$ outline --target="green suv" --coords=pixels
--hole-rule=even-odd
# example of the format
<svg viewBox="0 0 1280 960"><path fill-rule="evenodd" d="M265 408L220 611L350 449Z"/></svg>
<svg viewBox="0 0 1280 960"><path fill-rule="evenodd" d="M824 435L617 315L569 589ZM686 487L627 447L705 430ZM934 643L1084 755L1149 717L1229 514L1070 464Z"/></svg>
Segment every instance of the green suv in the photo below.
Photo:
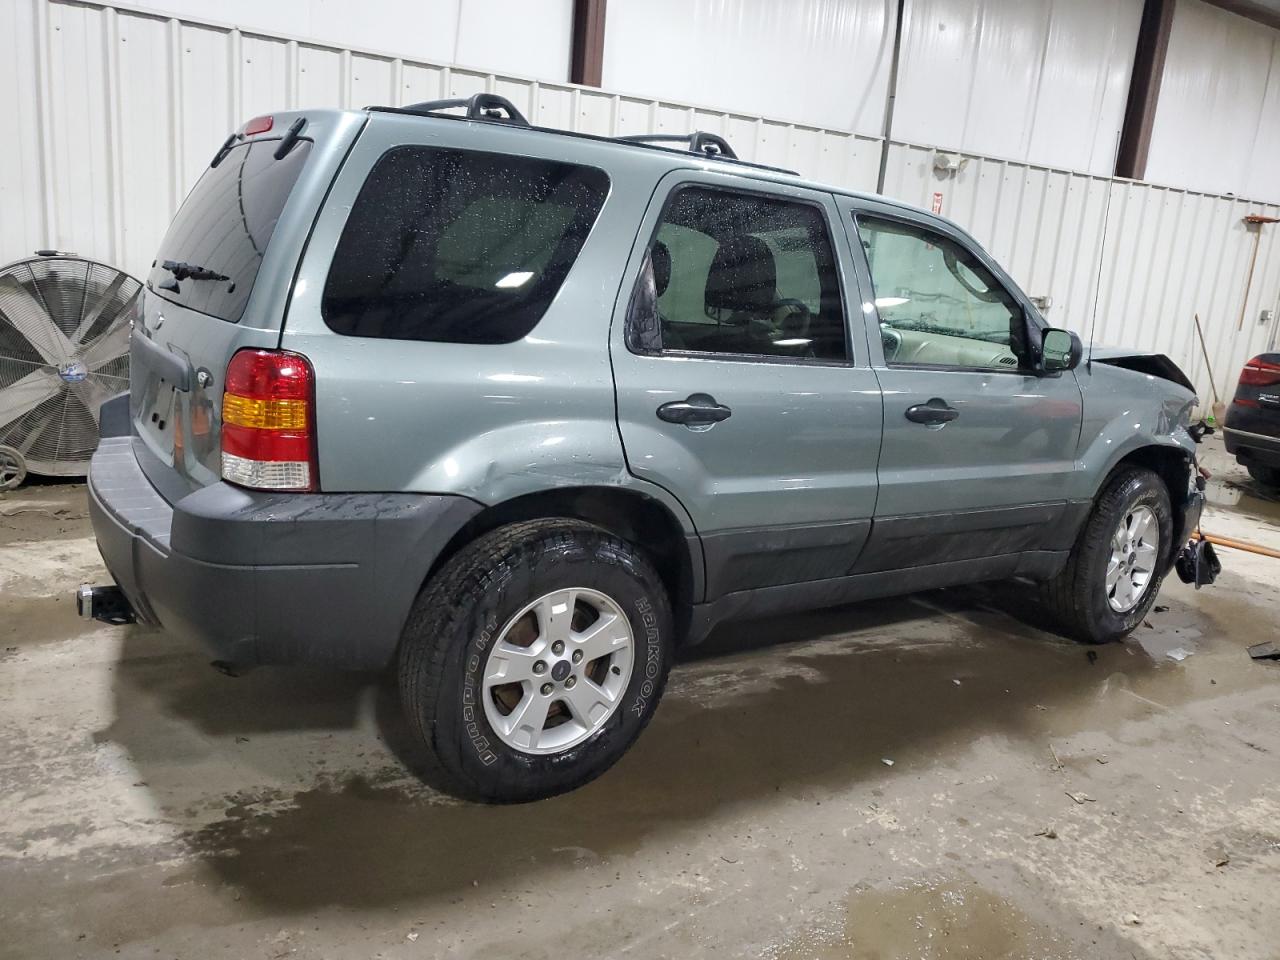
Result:
<svg viewBox="0 0 1280 960"><path fill-rule="evenodd" d="M1040 593L1063 631L1092 643L1122 637L1141 621L1199 515L1189 418L1196 401L1184 376L1162 356L1096 353L1083 365L1077 336L1050 328L1026 296L968 234L943 218L882 198L846 192L738 159L716 135L612 139L533 128L499 96L402 107L288 112L257 118L228 138L173 220L139 298L132 328L132 391L105 404L89 483L94 530L116 586L81 588L82 613L118 622L135 619L199 639L228 673L261 664L320 663L355 669L397 668L407 715L429 758L432 781L457 795L489 801L526 801L574 788L603 772L634 742L655 709L675 652L723 621L977 581L1018 578Z"/></svg>

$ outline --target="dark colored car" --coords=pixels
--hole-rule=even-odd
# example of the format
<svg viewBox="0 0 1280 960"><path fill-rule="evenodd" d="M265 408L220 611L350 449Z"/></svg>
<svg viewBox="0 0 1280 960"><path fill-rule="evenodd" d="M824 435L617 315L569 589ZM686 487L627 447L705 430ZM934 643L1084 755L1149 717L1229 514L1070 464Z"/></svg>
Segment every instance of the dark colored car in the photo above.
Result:
<svg viewBox="0 0 1280 960"><path fill-rule="evenodd" d="M1226 415L1224 429L1226 449L1245 467L1253 478L1267 487L1280 489L1280 353L1265 353L1251 359L1243 368L1235 395Z"/></svg>

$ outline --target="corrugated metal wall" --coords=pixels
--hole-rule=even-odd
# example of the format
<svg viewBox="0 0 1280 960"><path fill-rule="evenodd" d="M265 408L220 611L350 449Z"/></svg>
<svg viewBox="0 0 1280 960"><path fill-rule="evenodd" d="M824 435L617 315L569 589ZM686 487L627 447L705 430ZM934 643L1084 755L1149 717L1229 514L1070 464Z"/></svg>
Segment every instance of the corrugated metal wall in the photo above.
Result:
<svg viewBox="0 0 1280 960"><path fill-rule="evenodd" d="M610 4L605 25L603 84L606 88L656 98L700 101L728 109L876 136L882 135L898 0L625 0Z"/></svg>
<svg viewBox="0 0 1280 960"><path fill-rule="evenodd" d="M1020 161L1048 163L1094 173L1111 174L1118 133L1122 125L1143 0L908 0L905 10L897 100L892 133L894 138Z"/></svg>
<svg viewBox="0 0 1280 960"><path fill-rule="evenodd" d="M253 115L281 107L405 102L491 90L509 97L538 124L608 135L652 131L710 130L725 135L744 158L791 167L817 180L852 189L874 190L882 151L880 139L848 132L367 53L66 0L15 0L0 8L0 44L0 92L13 107L6 150L0 152L0 260L16 258L39 246L72 249L142 275L174 210L228 131ZM931 147L895 142L888 148L886 193L928 207L939 192L944 213L974 231L1031 294L1052 296L1051 320L1087 335L1102 257L1098 340L1167 350L1193 374L1206 399L1209 385L1193 335L1192 314L1201 312L1220 389L1231 389L1238 366L1274 333L1256 324L1259 310L1275 308L1280 297L1280 251L1273 228L1266 228L1242 328L1238 330L1252 236L1240 221L1247 212L1280 215L1280 209L1227 198L1136 184L974 154L956 175L935 172ZM1102 223L1109 190L1113 207L1104 251Z"/></svg>
<svg viewBox="0 0 1280 960"><path fill-rule="evenodd" d="M906 0L893 137L1022 161L1057 164L1096 173L1109 173L1124 110L1143 0ZM649 0L612 4L606 22L604 86L658 98L697 99L731 109L877 136L883 134L897 3L893 0Z"/></svg>
<svg viewBox="0 0 1280 960"><path fill-rule="evenodd" d="M1208 191L1280 199L1280 32L1198 0L1178 0L1152 135L1147 177L1156 182L1174 183Z"/></svg>
<svg viewBox="0 0 1280 960"><path fill-rule="evenodd" d="M1188 372L1206 402L1211 398L1210 379L1195 332L1194 317L1199 312L1219 392L1231 393L1242 362L1274 343L1277 321L1258 323L1261 310L1276 310L1280 296L1280 224L1258 229L1242 222L1246 215L1280 216L1280 206L971 155L957 174L940 174L933 169L933 149L895 142L891 144L885 193L927 207L940 192L943 213L968 228L1011 273L1030 296L1051 296L1050 320L1089 338L1097 301L1096 341L1165 351ZM1246 303L1245 290L1256 240L1257 260Z"/></svg>
<svg viewBox="0 0 1280 960"><path fill-rule="evenodd" d="M184 19L204 20L212 18L269 35L303 35L317 42L376 50L413 51L416 56L437 62L479 66L501 64L507 72L554 81L568 79L573 0L300 0L130 0L126 5Z"/></svg>

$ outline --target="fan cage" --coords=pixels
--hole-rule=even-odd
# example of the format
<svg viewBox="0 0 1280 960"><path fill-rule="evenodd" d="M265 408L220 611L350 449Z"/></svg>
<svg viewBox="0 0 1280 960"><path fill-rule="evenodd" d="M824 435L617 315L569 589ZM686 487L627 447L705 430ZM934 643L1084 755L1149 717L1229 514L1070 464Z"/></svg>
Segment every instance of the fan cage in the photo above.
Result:
<svg viewBox="0 0 1280 960"><path fill-rule="evenodd" d="M129 337L132 305L141 291L141 282L112 266L80 257L62 254L21 259L0 267L0 444L20 451L31 473L49 476L84 476L99 439L99 411L104 400L129 389Z"/></svg>

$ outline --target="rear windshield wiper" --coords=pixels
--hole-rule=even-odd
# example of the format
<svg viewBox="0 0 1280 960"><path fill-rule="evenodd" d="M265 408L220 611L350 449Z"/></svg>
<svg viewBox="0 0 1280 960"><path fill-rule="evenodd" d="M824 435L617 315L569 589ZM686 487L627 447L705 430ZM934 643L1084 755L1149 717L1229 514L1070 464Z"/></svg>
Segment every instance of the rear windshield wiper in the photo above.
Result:
<svg viewBox="0 0 1280 960"><path fill-rule="evenodd" d="M226 281L229 277L207 268L185 262L178 262L170 260L166 260L161 263L161 268L173 274L173 279L159 285L160 289L168 290L176 293L180 293L178 282L186 279L201 280Z"/></svg>
<svg viewBox="0 0 1280 960"><path fill-rule="evenodd" d="M185 262L177 262L169 260L164 260L161 265L162 269L171 272L177 280L191 279L198 280L209 280L222 281L230 278L207 268Z"/></svg>

